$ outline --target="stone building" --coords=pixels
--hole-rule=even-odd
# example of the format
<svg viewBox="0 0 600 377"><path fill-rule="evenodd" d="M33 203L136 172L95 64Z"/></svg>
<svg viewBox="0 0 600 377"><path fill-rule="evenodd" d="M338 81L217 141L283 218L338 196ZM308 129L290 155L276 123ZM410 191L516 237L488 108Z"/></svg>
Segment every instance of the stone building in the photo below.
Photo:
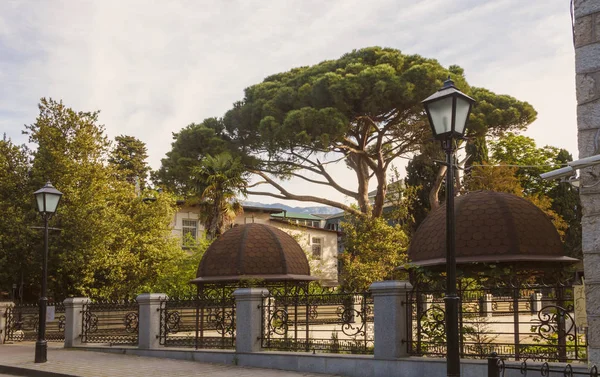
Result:
<svg viewBox="0 0 600 377"><path fill-rule="evenodd" d="M289 213L281 209L250 206L243 206L244 211L235 218L233 226L247 224L266 224L284 231L294 237L303 249L309 258L312 275L318 278L323 286L333 287L338 285L338 239L339 231L325 228L325 220L319 217L310 215ZM204 229L199 219L199 207L186 205L180 201L180 210L176 213L173 223L173 233L184 240L187 236L196 239L202 236Z"/></svg>
<svg viewBox="0 0 600 377"><path fill-rule="evenodd" d="M579 159L600 154L600 0L574 0L574 7L573 12L575 20L573 30L574 34L576 82ZM600 171L600 166L585 168L581 172L580 195L583 213L582 222L582 247L584 259L584 269L586 285L586 293L588 324L588 344L589 362L600 365L600 271L598 267L600 263L600 186L596 185Z"/></svg>

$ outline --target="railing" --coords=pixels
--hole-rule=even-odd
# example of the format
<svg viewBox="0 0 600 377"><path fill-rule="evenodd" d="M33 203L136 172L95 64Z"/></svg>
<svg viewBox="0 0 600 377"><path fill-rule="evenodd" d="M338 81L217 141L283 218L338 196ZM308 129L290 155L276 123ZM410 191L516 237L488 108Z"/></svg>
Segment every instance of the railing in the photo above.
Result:
<svg viewBox="0 0 600 377"><path fill-rule="evenodd" d="M575 324L573 291L570 287L506 287L502 288L464 290L459 293L461 300L459 316L460 354L462 358L484 358L493 352L504 358L519 360L527 359L564 362L587 359L586 347L587 341L586 331ZM409 354L416 355L444 356L446 352L444 294L439 291L414 291L407 295L407 325L409 334L408 349Z"/></svg>
<svg viewBox="0 0 600 377"><path fill-rule="evenodd" d="M492 353L488 359L488 377L508 377L507 374L510 371L518 371L518 375L516 372L512 375L529 376L536 376L533 373L539 372L539 376L545 377L550 376L557 376L570 377L579 376L598 377L598 368L594 365L588 368L567 364L558 366L554 365L552 366L547 362L537 365L533 365L525 360L520 363L507 364L504 360L499 358L497 354Z"/></svg>
<svg viewBox="0 0 600 377"><path fill-rule="evenodd" d="M38 304L19 304L8 308L6 312L6 330L4 336L5 343L6 342L36 341L38 336L39 316L39 308ZM50 342L64 342L65 316L65 308L61 302L56 304L49 304L47 310L49 313L54 309L54 315L53 319L46 322L46 330L45 339Z"/></svg>
<svg viewBox="0 0 600 377"><path fill-rule="evenodd" d="M196 298L169 298L162 301L160 307L160 326L159 343L167 347L173 346L182 347L230 349L235 347L235 299L229 295L216 295L212 297Z"/></svg>
<svg viewBox="0 0 600 377"><path fill-rule="evenodd" d="M82 312L82 331L81 339L82 343L99 343L113 345L117 344L130 345L137 345L138 341L138 333L139 307L136 301L114 301L110 302L96 302L84 304Z"/></svg>
<svg viewBox="0 0 600 377"><path fill-rule="evenodd" d="M373 300L369 293L343 293L321 294L279 294L273 290L270 295L264 299L262 307L262 322L263 326L261 344L264 349L271 349L293 351L304 351L340 353L355 353L364 354L373 353L374 344L373 311Z"/></svg>

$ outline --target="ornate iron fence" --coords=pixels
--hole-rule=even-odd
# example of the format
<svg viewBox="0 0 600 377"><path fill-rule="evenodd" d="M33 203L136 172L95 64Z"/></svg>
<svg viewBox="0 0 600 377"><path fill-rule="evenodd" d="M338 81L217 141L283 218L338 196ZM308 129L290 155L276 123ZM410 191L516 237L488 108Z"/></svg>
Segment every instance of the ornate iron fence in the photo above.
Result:
<svg viewBox="0 0 600 377"><path fill-rule="evenodd" d="M138 332L139 308L138 304L135 300L127 302L123 301L101 302L88 303L84 305L81 313L82 317L82 343L93 343L137 345L138 341Z"/></svg>
<svg viewBox="0 0 600 377"><path fill-rule="evenodd" d="M38 304L18 304L7 309L6 314L6 328L4 336L5 342L10 342L33 341L37 340L39 320L39 308ZM48 304L48 313L54 308L54 318L46 322L46 340L52 342L64 342L65 318L65 309L62 303Z"/></svg>
<svg viewBox="0 0 600 377"><path fill-rule="evenodd" d="M205 291L203 297L183 298L169 298L162 301L160 307L160 328L159 341L161 345L184 347L230 349L235 347L235 301L230 292Z"/></svg>
<svg viewBox="0 0 600 377"><path fill-rule="evenodd" d="M531 376L535 376L537 371L541 377L552 376L556 376L571 377L578 376L599 377L598 368L594 365L588 368L581 365L574 366L570 364L558 365L551 365L547 362L537 365L533 365L525 360L520 363L515 363L507 364L504 360L499 358L497 354L492 353L488 360L488 377L505 377L509 371L516 371L512 375Z"/></svg>
<svg viewBox="0 0 600 377"><path fill-rule="evenodd" d="M459 319L459 330L461 335L460 354L463 358L484 358L493 352L504 358L519 360L525 359L564 362L587 359L586 347L587 343L586 329L581 327L575 322L573 289L570 287L558 286L541 286L480 288L459 291L461 301ZM412 355L423 355L442 356L446 354L444 293L440 291L415 290L408 294L407 301L408 352Z"/></svg>
<svg viewBox="0 0 600 377"><path fill-rule="evenodd" d="M261 344L262 348L293 351L304 351L340 353L355 353L364 354L373 353L374 344L373 309L373 300L369 293L351 293L305 294L300 292L293 294L279 294L277 290L273 290L269 296L264 299L262 307L262 331Z"/></svg>

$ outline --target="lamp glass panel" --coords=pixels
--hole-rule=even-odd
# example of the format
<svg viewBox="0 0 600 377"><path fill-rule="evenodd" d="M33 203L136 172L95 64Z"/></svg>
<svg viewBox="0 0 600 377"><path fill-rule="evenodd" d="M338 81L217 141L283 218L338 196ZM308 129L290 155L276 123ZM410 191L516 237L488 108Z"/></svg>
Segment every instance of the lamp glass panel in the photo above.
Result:
<svg viewBox="0 0 600 377"><path fill-rule="evenodd" d="M45 212L44 203L44 194L42 193L35 195L37 204L38 211L41 212Z"/></svg>
<svg viewBox="0 0 600 377"><path fill-rule="evenodd" d="M464 134L470 107L471 103L460 96L456 98L456 105L455 128L455 132L460 134Z"/></svg>
<svg viewBox="0 0 600 377"><path fill-rule="evenodd" d="M436 135L439 135L447 133L451 131L452 121L452 97L449 97L432 102L427 105L435 131Z"/></svg>
<svg viewBox="0 0 600 377"><path fill-rule="evenodd" d="M60 199L60 195L52 194L48 194L47 192L46 197L46 212L50 213L54 213L55 212L58 205L58 203Z"/></svg>

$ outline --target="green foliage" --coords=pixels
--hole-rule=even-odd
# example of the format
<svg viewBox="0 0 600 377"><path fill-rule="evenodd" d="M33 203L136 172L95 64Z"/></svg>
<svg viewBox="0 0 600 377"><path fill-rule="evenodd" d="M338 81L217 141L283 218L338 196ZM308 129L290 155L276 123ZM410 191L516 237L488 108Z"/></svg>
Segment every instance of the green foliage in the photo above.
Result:
<svg viewBox="0 0 600 377"><path fill-rule="evenodd" d="M406 262L406 254L408 239L400 225L391 226L382 218L365 219L361 218L350 218L342 224L345 234L345 251L340 256L343 266L341 278L343 290L357 292L366 291L372 282L386 280L391 278L395 268L402 265Z"/></svg>
<svg viewBox="0 0 600 377"><path fill-rule="evenodd" d="M172 260L165 273L160 276L149 291L154 292L166 293L169 297L193 297L196 293L196 286L189 283L196 275L197 270L203 255L210 245L211 241L202 237L195 240L186 242L186 253L178 253Z"/></svg>
<svg viewBox="0 0 600 377"><path fill-rule="evenodd" d="M1 238L0 271L9 271L7 278L0 277L3 288L16 281L21 273L24 277L24 295L26 300L36 297L39 289L42 242L42 236L37 230L33 233L29 226L40 226L41 220L34 207L31 194L49 180L64 194L56 214L51 220L51 227L61 228L60 232L51 231L49 249L49 296L57 301L69 296L89 296L99 298L121 299L152 290L173 273L174 266L185 257L177 239L171 236L171 224L175 210L175 199L171 195L148 191L143 193L143 197L153 195L156 200L148 203L136 194L135 189L118 163L108 163L109 158L117 156L110 153L110 144L101 125L97 125L98 112L77 112L51 99L42 99L39 107L40 113L35 123L25 127L30 142L38 147L32 151L16 147L6 140L0 143L2 168L10 167L8 178L0 180L0 192L12 193L0 199L12 229L7 227ZM136 142L138 150L146 150L144 145Z"/></svg>
<svg viewBox="0 0 600 377"><path fill-rule="evenodd" d="M140 190L146 188L146 183L150 169L146 161L148 157L147 153L147 149L144 143L135 137L130 136L120 135L115 138L116 145L111 152L108 161L115 166L119 180L126 181L132 184L136 184L139 180Z"/></svg>
<svg viewBox="0 0 600 377"><path fill-rule="evenodd" d="M412 231L416 230L421 223L427 216L431 207L429 195L434 188L437 172L439 168L435 161L442 161L445 159L444 154L440 147L437 143L429 143L423 145L419 154L409 162L406 168L407 174L405 180L406 187L412 187L415 192L416 197L414 202L413 211L414 224L412 227ZM445 194L445 188L441 187L442 194Z"/></svg>
<svg viewBox="0 0 600 377"><path fill-rule="evenodd" d="M39 249L29 244L34 236L40 236L29 227L37 217L33 209L34 202L29 187L29 175L30 167L29 152L26 147L13 144L11 140L4 137L0 142L0 211L2 215L0 219L0 297L3 292L7 295L11 292L13 284L20 284L22 271L27 267L41 262L39 255ZM33 274L23 275L24 283L27 287L39 280L38 269L32 270ZM30 298L28 289L26 297Z"/></svg>
<svg viewBox="0 0 600 377"><path fill-rule="evenodd" d="M209 155L204 158L197 167L192 168L192 174L197 185L194 198L187 201L197 201L201 208L200 214L209 238L213 239L221 235L229 224L235 219L236 215L243 211L237 197L245 194L247 182L244 177L245 169L239 158L232 157L229 153L225 152L213 157Z"/></svg>
<svg viewBox="0 0 600 377"><path fill-rule="evenodd" d="M161 168L152 173L152 179L155 184L169 191L185 197L193 193L196 188L196 184L193 179L192 170L200 166L200 161L205 157L209 155L215 156L227 150L226 143L227 139L223 133L223 127L220 121L214 118L210 118L197 125L193 123L184 128L179 133L173 133L173 139L172 148L162 160Z"/></svg>
<svg viewBox="0 0 600 377"><path fill-rule="evenodd" d="M547 146L542 148L537 147L535 141L531 138L521 135L517 135L513 133L509 133L491 144L491 156L494 161L501 164L510 165L521 165L527 167L519 167L516 172L516 175L519 179L525 195L538 194L546 194L555 183L546 181L539 177L540 174L554 169L555 165L560 164L557 160L559 149L554 147Z"/></svg>
<svg viewBox="0 0 600 377"><path fill-rule="evenodd" d="M244 89L244 99L236 103L221 119L210 118L199 124L193 124L174 135L175 141L160 170L152 175L156 183L186 196L194 185L190 180L192 170L207 155L214 156L226 150L239 157L249 171L259 176L279 192L252 190L252 194L274 196L279 198L315 202L334 206L358 216L382 216L388 183L387 174L392 163L396 158L418 152L432 135L420 101L439 89L449 74L460 89L481 102L472 112L473 134L483 135L489 132L496 134L525 128L535 117L535 112L530 105L505 95L497 95L485 89L468 87L462 67L454 66L445 69L436 60L414 55L406 55L397 49L370 47L349 52L336 60L330 60L308 67L300 67L269 76L262 82ZM316 195L298 195L284 188L279 182L293 177L302 179L312 184L329 186L357 202L357 208ZM357 189L344 188L327 170L333 161L343 161L356 177ZM372 177L376 182L376 194L373 206L369 202L369 182ZM409 184L427 189L422 182Z"/></svg>

